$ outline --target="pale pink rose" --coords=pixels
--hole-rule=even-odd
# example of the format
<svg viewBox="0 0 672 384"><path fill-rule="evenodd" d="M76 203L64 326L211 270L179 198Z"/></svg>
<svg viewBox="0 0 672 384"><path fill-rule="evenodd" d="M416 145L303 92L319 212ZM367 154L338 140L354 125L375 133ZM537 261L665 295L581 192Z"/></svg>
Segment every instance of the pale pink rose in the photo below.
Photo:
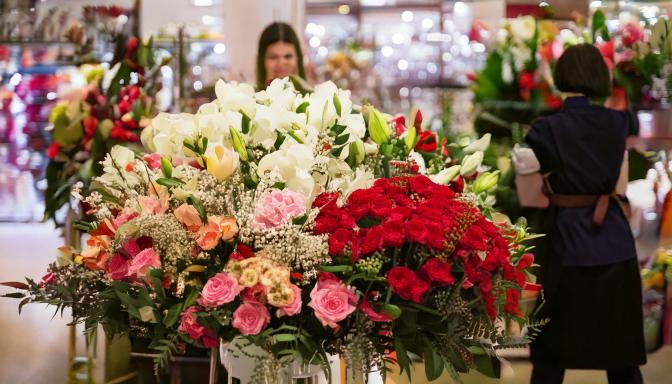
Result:
<svg viewBox="0 0 672 384"><path fill-rule="evenodd" d="M188 335L191 339L196 340L200 339L204 335L205 331L205 327L197 322L197 319L194 313L199 311L196 307L190 307L181 313L181 321L177 331Z"/></svg>
<svg viewBox="0 0 672 384"><path fill-rule="evenodd" d="M147 164L150 169L155 170L160 169L161 167L161 155L158 153L152 153L154 154L147 155L143 157L143 159Z"/></svg>
<svg viewBox="0 0 672 384"><path fill-rule="evenodd" d="M201 297L198 301L199 304L205 307L214 308L233 301L236 297L244 288L243 286L239 285L236 279L223 272L217 274L208 280L202 290Z"/></svg>
<svg viewBox="0 0 672 384"><path fill-rule="evenodd" d="M177 220L185 226L189 231L194 232L198 232L202 224L200 217L197 210L191 205L184 203L174 210L174 214Z"/></svg>
<svg viewBox="0 0 672 384"><path fill-rule="evenodd" d="M197 244L204 250L210 250L216 247L219 242L221 238L221 232L220 227L216 219L209 217L208 219L208 223L204 225L200 228L198 232L198 236L196 240Z"/></svg>
<svg viewBox="0 0 672 384"><path fill-rule="evenodd" d="M237 329L244 335L255 335L259 333L267 326L270 321L270 314L265 305L255 302L246 302L239 306L233 314L233 319L232 326Z"/></svg>
<svg viewBox="0 0 672 384"><path fill-rule="evenodd" d="M138 278L144 277L150 269L157 269L161 267L161 264L159 256L152 248L147 248L138 253L135 257L132 258L129 264L128 269L127 276L135 276Z"/></svg>
<svg viewBox="0 0 672 384"><path fill-rule="evenodd" d="M301 312L302 301L301 298L301 290L295 285L291 285L291 290L293 291L294 297L293 301L289 305L279 308L276 313L277 317L288 316L293 316Z"/></svg>
<svg viewBox="0 0 672 384"><path fill-rule="evenodd" d="M164 202L159 199L155 197L144 196L140 196L138 199L140 207L143 213L148 214L161 214L165 213L168 207Z"/></svg>
<svg viewBox="0 0 672 384"><path fill-rule="evenodd" d="M307 305L313 309L316 317L323 325L336 329L340 327L337 322L343 320L355 310L357 302L357 295L340 282L333 280L320 280L310 294L311 302Z"/></svg>
<svg viewBox="0 0 672 384"><path fill-rule="evenodd" d="M291 219L303 215L306 210L306 205L307 199L305 195L288 189L280 190L274 189L261 197L257 203L254 215L254 222L257 227L265 229L269 229L277 227L287 222Z"/></svg>

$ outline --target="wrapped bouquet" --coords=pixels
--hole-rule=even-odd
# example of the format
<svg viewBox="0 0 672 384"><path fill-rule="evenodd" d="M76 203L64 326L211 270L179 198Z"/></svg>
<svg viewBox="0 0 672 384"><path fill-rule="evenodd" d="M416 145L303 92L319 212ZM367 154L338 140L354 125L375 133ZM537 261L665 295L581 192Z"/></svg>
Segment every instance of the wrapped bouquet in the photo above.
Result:
<svg viewBox="0 0 672 384"><path fill-rule="evenodd" d="M21 304L40 302L71 308L75 320L94 330L100 323L108 335L128 334L150 339L159 367L172 355L184 352L186 344L209 349L240 336L268 353L258 363L254 378L260 381L278 374L278 368L297 361L323 366L328 372L328 354L343 354L354 373L363 373L395 361L410 374L410 353L423 357L428 379L436 379L445 369L459 380L458 373L474 369L497 376L495 348L526 344L530 334L509 335L502 320L514 320L533 329L521 307L521 292L538 288L527 281L527 271L534 262L523 241L529 238L524 223L513 225L491 210L491 192L497 181L497 172L478 172L488 137L465 146L440 139L435 133L422 129L422 115L416 112L407 128L405 118L386 115L369 106L355 107L347 92L328 82L316 86L313 93L301 96L287 79L274 81L266 90L255 93L249 84L216 83L217 100L202 106L196 114L159 114L140 135L148 153L141 155L121 146L114 147L102 163L104 173L94 181L92 192L84 198L76 187L72 194L87 203L95 220L78 224L90 233L83 250L64 248L41 281L4 284L24 290L7 295L24 298Z"/></svg>

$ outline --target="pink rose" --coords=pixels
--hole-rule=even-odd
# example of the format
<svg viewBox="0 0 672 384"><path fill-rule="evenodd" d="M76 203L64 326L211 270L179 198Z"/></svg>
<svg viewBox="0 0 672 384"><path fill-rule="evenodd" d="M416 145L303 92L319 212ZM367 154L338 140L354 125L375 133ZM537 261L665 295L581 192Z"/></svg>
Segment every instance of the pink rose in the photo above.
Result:
<svg viewBox="0 0 672 384"><path fill-rule="evenodd" d="M275 189L261 197L257 203L254 215L254 224L258 227L264 229L269 229L277 227L287 222L291 219L303 215L306 210L306 205L307 199L305 195L288 189L280 190Z"/></svg>
<svg viewBox="0 0 672 384"><path fill-rule="evenodd" d="M265 305L255 302L246 302L239 306L233 314L233 320L232 325L242 333L240 334L249 335L255 335L259 333L267 326L270 321L270 314Z"/></svg>
<svg viewBox="0 0 672 384"><path fill-rule="evenodd" d="M301 296L301 290L295 285L291 285L291 288L294 294L294 299L289 305L279 308L276 313L277 317L288 316L293 316L301 312L301 307L302 303Z"/></svg>
<svg viewBox="0 0 672 384"><path fill-rule="evenodd" d="M184 333L188 335L192 340L197 340L203 336L205 332L205 327L198 323L195 314L198 310L197 308L192 306L183 311L181 316L181 320L180 324L178 328L178 332Z"/></svg>
<svg viewBox="0 0 672 384"><path fill-rule="evenodd" d="M116 280L121 280L128 275L128 264L126 259L119 253L115 253L111 260L107 266L107 274L111 279Z"/></svg>
<svg viewBox="0 0 672 384"><path fill-rule="evenodd" d="M160 169L161 167L161 155L158 153L152 153L154 154L144 156L143 159L147 164L150 169L155 170Z"/></svg>
<svg viewBox="0 0 672 384"><path fill-rule="evenodd" d="M161 267L161 264L159 256L152 248L148 248L143 250L130 260L127 275L130 276L136 276L136 278L140 278L145 276L150 269L157 269Z"/></svg>
<svg viewBox="0 0 672 384"><path fill-rule="evenodd" d="M343 284L338 281L329 279L327 280L319 280L315 287L310 293L311 301L308 306L314 309L316 318L324 325L333 328L339 328L337 322L343 320L355 310L357 302L357 295Z"/></svg>
<svg viewBox="0 0 672 384"><path fill-rule="evenodd" d="M188 204L184 203L173 211L177 220L185 226L189 231L194 232L198 232L202 224L200 217L197 210L192 206Z"/></svg>
<svg viewBox="0 0 672 384"><path fill-rule="evenodd" d="M201 297L198 301L199 304L205 307L214 308L233 301L236 297L244 288L243 286L239 285L237 280L223 272L217 274L208 280L202 290Z"/></svg>

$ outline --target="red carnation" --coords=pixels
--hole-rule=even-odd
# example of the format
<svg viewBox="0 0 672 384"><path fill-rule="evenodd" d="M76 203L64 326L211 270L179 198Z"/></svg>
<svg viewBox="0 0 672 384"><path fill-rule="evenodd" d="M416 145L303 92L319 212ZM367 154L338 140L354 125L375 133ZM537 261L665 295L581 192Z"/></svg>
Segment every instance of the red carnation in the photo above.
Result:
<svg viewBox="0 0 672 384"><path fill-rule="evenodd" d="M346 245L349 241L351 237L351 232L345 229L339 228L330 235L328 241L329 249L329 253L332 257L338 255L342 253Z"/></svg>
<svg viewBox="0 0 672 384"><path fill-rule="evenodd" d="M464 188L464 180L462 176L458 176L455 180L452 181L449 185L450 188L457 193L462 193Z"/></svg>
<svg viewBox="0 0 672 384"><path fill-rule="evenodd" d="M421 273L427 277L431 282L441 286L449 285L453 283L455 279L451 274L450 264L441 260L437 258L430 258L421 268Z"/></svg>
<svg viewBox="0 0 672 384"><path fill-rule="evenodd" d="M331 232L337 227L338 223L333 217L327 216L320 216L316 219L315 226L313 232L316 234L323 234Z"/></svg>
<svg viewBox="0 0 672 384"><path fill-rule="evenodd" d="M422 303L422 296L429 290L430 286L429 282L422 279L416 277L414 281L409 294L405 295L399 294L402 298L413 301L418 303Z"/></svg>
<svg viewBox="0 0 672 384"><path fill-rule="evenodd" d="M360 248L361 254L365 255L372 253L381 249L382 239L384 232L382 226L376 226L363 230L359 233L363 236Z"/></svg>
<svg viewBox="0 0 672 384"><path fill-rule="evenodd" d="M395 130L397 136L401 136L406 130L405 121L405 117L401 114L397 116L392 120L394 124Z"/></svg>
<svg viewBox="0 0 672 384"><path fill-rule="evenodd" d="M89 138L93 137L96 131L98 124L98 120L94 117L89 116L89 117L84 118L83 123L85 137Z"/></svg>
<svg viewBox="0 0 672 384"><path fill-rule="evenodd" d="M392 208L392 202L389 198L385 197L381 197L372 201L370 205L370 211L372 215L376 218L380 219L384 218L388 216Z"/></svg>
<svg viewBox="0 0 672 384"><path fill-rule="evenodd" d="M406 227L406 235L410 241L421 244L425 244L427 237L427 231L425 221L415 218L407 222Z"/></svg>
<svg viewBox="0 0 672 384"><path fill-rule="evenodd" d="M330 207L331 205L335 206L337 199L339 195L336 191L332 193L322 193L317 196L312 205L313 208L324 208L329 205Z"/></svg>
<svg viewBox="0 0 672 384"><path fill-rule="evenodd" d="M519 88L523 90L531 90L533 89L535 84L534 73L526 71L525 71L520 74L518 81Z"/></svg>
<svg viewBox="0 0 672 384"><path fill-rule="evenodd" d="M521 256L521 257L516 266L517 270L521 271L528 268L529 267L534 263L534 255L530 253L526 253Z"/></svg>

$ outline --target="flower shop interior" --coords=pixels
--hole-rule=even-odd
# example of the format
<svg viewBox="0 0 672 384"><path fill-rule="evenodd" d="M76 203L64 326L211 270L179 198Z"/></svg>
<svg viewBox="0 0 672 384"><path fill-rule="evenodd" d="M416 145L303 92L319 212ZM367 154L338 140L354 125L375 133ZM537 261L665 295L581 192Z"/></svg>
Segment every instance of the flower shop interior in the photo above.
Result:
<svg viewBox="0 0 672 384"><path fill-rule="evenodd" d="M0 383L529 383L540 365L535 359L545 332L558 331L550 308L558 308L550 277L543 281L545 242L558 241L545 224L565 212L592 206L587 219L597 217L604 196L608 211L591 231L603 230L602 243L633 244L633 307L621 306L623 291L595 280L580 280L572 289L613 307L562 314L574 320L566 339L582 339L573 348L620 361L609 340L626 340L641 351L639 381L615 381L609 361L567 363L564 383L672 383L672 21L672 1L636 0L4 0L0 2L0 250L0 330L4 352L0 358ZM583 99L601 112L626 116L627 139L594 146L596 152L616 149L618 165L610 187L627 197L629 215L620 214L613 189L601 191L589 204L561 205L542 170L550 169L535 147L533 122L571 113L568 100ZM609 94L587 99L559 74L561 57L573 47L587 47L599 53L609 74ZM609 220L622 220L626 233L606 232ZM581 328L594 329L593 317L608 330L593 338ZM537 169L526 172L524 154L536 153ZM634 328L613 327L622 317L634 319ZM575 156L557 146L558 158ZM597 153L588 163L603 161Z"/></svg>

